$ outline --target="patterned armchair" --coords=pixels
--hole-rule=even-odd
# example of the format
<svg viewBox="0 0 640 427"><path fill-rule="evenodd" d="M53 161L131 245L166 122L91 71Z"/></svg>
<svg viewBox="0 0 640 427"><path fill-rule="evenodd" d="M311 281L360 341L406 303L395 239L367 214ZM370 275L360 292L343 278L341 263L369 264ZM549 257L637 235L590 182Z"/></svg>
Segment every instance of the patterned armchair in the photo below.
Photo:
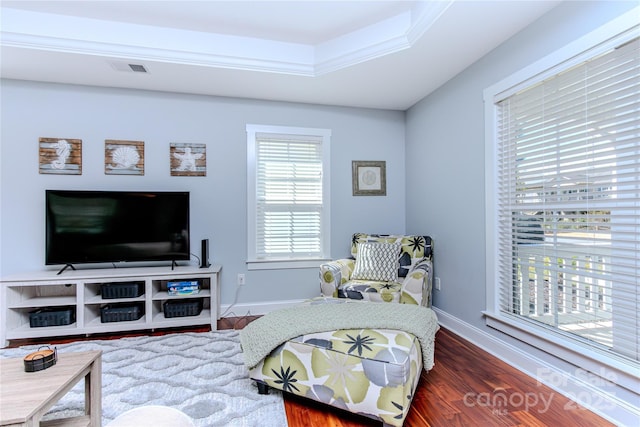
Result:
<svg viewBox="0 0 640 427"><path fill-rule="evenodd" d="M352 237L350 258L339 259L320 265L320 285L322 295L326 297L348 298L380 302L391 302L415 304L430 307L433 277L433 240L428 236L388 235L355 233Z"/></svg>

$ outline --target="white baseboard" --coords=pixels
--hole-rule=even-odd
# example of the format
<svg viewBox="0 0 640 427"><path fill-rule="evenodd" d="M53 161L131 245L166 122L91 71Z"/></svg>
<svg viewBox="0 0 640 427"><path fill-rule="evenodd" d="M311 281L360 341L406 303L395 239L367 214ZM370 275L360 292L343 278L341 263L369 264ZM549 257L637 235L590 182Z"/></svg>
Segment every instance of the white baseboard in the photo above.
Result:
<svg viewBox="0 0 640 427"><path fill-rule="evenodd" d="M220 305L220 317L240 317L250 315L252 316L257 315L263 315L276 310L293 306L302 303L305 299L298 300L289 300L254 303L246 303L231 305Z"/></svg>
<svg viewBox="0 0 640 427"><path fill-rule="evenodd" d="M628 402L617 396L609 390L603 390L587 378L574 375L581 371L568 372L524 352L520 349L496 338L489 334L439 309L434 306L440 325L465 339L550 388L613 423L622 426L636 425L640 416L640 408L632 402ZM577 410L577 406L569 406L565 410Z"/></svg>

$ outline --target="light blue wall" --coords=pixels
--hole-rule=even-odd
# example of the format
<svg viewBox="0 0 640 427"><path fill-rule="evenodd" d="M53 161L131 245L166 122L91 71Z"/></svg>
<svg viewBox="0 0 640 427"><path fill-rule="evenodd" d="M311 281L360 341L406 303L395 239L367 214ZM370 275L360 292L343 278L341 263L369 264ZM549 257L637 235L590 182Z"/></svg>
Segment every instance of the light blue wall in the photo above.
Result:
<svg viewBox="0 0 640 427"><path fill-rule="evenodd" d="M441 278L442 290L434 293L434 305L464 321L483 328L484 322L481 311L485 309L485 245L484 114L483 93L484 89L584 35L638 5L638 2L585 2L569 1L562 4L471 66L407 111L406 123L407 215L407 232L426 231L434 237L436 252L435 268L437 276Z"/></svg>
<svg viewBox="0 0 640 427"><path fill-rule="evenodd" d="M200 239L209 237L213 262L223 265L221 304L230 304L234 301L237 273L246 273L246 284L239 293L238 303L266 302L307 298L319 295L318 269L246 271L246 128L246 123L308 127L332 129L331 160L332 255L336 257L348 255L351 234L356 231L401 233L405 230L404 112L330 107L142 91L1 80L0 209L0 274L5 275L44 269L44 189L187 190L191 192L191 221L192 253L200 255ZM81 176L43 175L38 174L38 137L78 138L83 140L83 172ZM145 142L145 176L104 175L104 139L141 140ZM385 160L387 167L387 197L352 197L351 160ZM169 142L205 143L207 147L207 177L171 177L169 173Z"/></svg>
<svg viewBox="0 0 640 427"><path fill-rule="evenodd" d="M486 326L482 313L486 308L486 290L494 284L485 282L485 142L483 90L586 34L636 6L638 2L570 2L563 3L464 71L407 111L406 123L407 215L407 233L425 230L435 238L435 273L441 280L441 291L434 291L434 306L445 314L457 326L475 335L489 334L496 341L484 340L519 352L570 374L576 374L575 366ZM637 396L622 387L610 387L606 392L628 402L637 401Z"/></svg>

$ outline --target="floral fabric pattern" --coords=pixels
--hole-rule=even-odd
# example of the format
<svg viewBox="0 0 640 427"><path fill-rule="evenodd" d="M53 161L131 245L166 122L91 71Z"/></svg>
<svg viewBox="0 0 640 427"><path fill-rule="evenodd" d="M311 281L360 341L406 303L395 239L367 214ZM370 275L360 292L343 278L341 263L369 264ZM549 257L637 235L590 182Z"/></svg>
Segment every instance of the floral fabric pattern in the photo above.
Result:
<svg viewBox="0 0 640 427"><path fill-rule="evenodd" d="M272 387L383 421L391 426L402 426L407 413L422 370L422 352L418 341L413 335L395 330L353 329L318 333L301 336L282 345L250 371L250 377Z"/></svg>
<svg viewBox="0 0 640 427"><path fill-rule="evenodd" d="M356 233L352 236L351 247L351 258L346 258L324 263L320 266L320 282L321 294L326 297L358 299L376 302L389 302L415 304L430 307L433 277L433 240L428 236L376 235ZM398 276L396 280L389 281L369 280L358 280L353 277L358 253L358 246L368 242L400 244Z"/></svg>
<svg viewBox="0 0 640 427"><path fill-rule="evenodd" d="M395 243L401 245L399 256L399 264L398 277L405 277L415 264L425 258L432 259L433 247L433 242L430 236L383 235L375 234L356 233L352 236L351 249L351 257L355 259L357 256L359 243L369 242L388 243Z"/></svg>

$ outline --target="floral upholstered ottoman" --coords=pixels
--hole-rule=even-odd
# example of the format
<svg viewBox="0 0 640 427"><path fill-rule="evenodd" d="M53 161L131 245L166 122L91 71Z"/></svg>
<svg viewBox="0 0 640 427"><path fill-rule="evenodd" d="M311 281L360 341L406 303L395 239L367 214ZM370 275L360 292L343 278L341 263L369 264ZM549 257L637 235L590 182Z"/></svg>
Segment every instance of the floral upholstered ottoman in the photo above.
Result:
<svg viewBox="0 0 640 427"><path fill-rule="evenodd" d="M382 421L384 425L402 426L407 415L422 369L429 370L433 367L433 358L435 334L438 329L437 319L431 309L414 305L376 303L345 299L322 298L312 300L296 308L280 310L257 319L270 326L258 333L277 336L281 321L291 314L307 313L306 319L296 323L313 324L317 318L320 324L334 324L321 314L326 310L321 307L331 307L328 316L336 318L336 305L344 313L353 313L355 317L368 317L362 313L371 312L373 317L384 318L386 313L380 313L381 307L412 307L408 312L406 321L415 324L414 329L391 322L393 327L365 327L370 322L344 318L345 328L317 327L322 331L305 333L285 340L257 362L247 360L247 347L253 344L249 336L255 333L251 328L257 321L250 323L241 333L243 349L249 370L249 376L257 382L261 393L265 393L271 387L315 400L348 411ZM382 326L386 321L373 324ZM303 330L313 330L304 325Z"/></svg>

